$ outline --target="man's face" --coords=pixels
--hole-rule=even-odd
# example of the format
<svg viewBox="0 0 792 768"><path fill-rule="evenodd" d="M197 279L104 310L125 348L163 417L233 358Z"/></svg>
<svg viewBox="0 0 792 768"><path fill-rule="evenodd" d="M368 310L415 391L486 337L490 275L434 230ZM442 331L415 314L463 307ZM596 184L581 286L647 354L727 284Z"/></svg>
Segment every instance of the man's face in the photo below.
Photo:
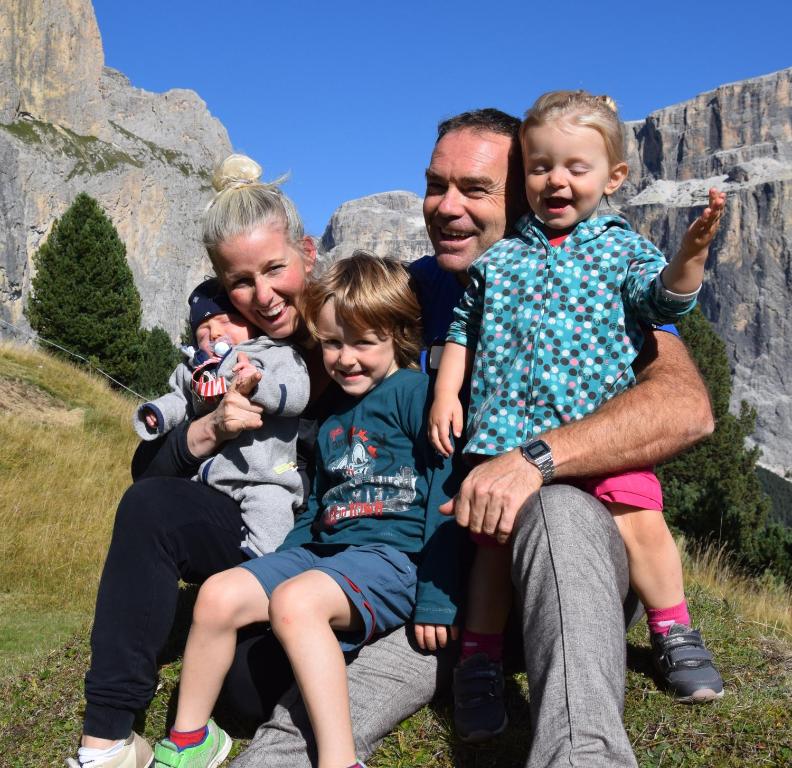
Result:
<svg viewBox="0 0 792 768"><path fill-rule="evenodd" d="M427 182L423 211L428 233L439 265L444 270L456 273L464 273L468 266L488 248L504 236L506 228L506 198L509 157L512 141L510 137L487 131L460 129L447 134L436 144L426 175Z"/></svg>

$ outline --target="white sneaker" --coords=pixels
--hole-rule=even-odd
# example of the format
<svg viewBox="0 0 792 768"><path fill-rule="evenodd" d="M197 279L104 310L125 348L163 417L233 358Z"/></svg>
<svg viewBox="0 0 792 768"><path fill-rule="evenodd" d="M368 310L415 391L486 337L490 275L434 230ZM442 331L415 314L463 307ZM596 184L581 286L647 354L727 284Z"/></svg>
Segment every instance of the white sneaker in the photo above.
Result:
<svg viewBox="0 0 792 768"><path fill-rule="evenodd" d="M78 759L68 758L65 764L70 768L150 768L153 763L153 752L148 743L134 731L124 743L108 750L100 750L82 747L78 751Z"/></svg>

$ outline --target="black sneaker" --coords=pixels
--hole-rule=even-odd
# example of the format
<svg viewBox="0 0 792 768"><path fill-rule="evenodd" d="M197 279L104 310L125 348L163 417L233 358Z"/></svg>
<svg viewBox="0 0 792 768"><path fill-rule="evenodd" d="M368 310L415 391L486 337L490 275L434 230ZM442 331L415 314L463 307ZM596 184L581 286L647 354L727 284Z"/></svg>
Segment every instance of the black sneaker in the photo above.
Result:
<svg viewBox="0 0 792 768"><path fill-rule="evenodd" d="M482 742L497 736L505 730L508 722L504 701L504 681L501 663L491 661L486 654L480 653L474 655L457 665L454 671L453 689L455 702L454 717L457 736L464 742Z"/></svg>
<svg viewBox="0 0 792 768"><path fill-rule="evenodd" d="M673 624L667 635L655 634L651 638L653 662L658 672L662 677L667 687L678 701L685 703L701 703L715 700L723 697L723 681L713 662L713 656L706 648L699 631L680 624Z"/></svg>

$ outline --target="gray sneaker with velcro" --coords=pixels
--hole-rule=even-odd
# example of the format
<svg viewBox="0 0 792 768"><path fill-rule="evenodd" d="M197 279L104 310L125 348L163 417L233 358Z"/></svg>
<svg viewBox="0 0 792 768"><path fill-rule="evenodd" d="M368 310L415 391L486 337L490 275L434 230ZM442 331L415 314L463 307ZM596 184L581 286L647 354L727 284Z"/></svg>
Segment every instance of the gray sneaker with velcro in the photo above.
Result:
<svg viewBox="0 0 792 768"><path fill-rule="evenodd" d="M453 678L454 708L454 719L457 735L462 741L471 743L485 741L498 735L504 731L508 722L504 699L504 680L502 666L499 662L493 662L484 653L478 653L459 663L455 669Z"/></svg>
<svg viewBox="0 0 792 768"><path fill-rule="evenodd" d="M680 624L674 624L666 635L654 634L651 639L653 660L655 667L669 689L677 700L684 703L700 703L712 701L723 697L723 681L713 662L713 656L706 648L699 631Z"/></svg>

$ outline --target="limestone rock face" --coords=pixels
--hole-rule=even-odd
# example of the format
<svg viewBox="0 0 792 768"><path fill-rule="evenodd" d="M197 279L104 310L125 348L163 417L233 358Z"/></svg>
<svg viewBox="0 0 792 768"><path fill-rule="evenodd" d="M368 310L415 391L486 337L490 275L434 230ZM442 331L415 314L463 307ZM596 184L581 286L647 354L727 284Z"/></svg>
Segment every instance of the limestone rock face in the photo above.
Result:
<svg viewBox="0 0 792 768"><path fill-rule="evenodd" d="M0 318L29 330L22 311L30 287L31 257L77 194L84 191L100 201L126 245L128 260L142 298L144 325L162 325L175 339L183 329L188 293L210 270L199 236L200 213L211 198L210 176L212 165L231 151L227 133L194 92L179 89L156 95L133 87L121 73L104 67L103 50L90 0L6 0L0 10L0 168ZM10 331L0 325L0 334L9 335Z"/></svg>
<svg viewBox="0 0 792 768"><path fill-rule="evenodd" d="M780 473L792 468L792 307L788 298L792 295L792 68L769 75L727 85L683 103L657 111L642 121L627 124L627 148L631 171L628 185L618 202L635 227L671 256L680 242L685 229L706 203L708 188L715 186L727 192L727 210L708 262L700 305L727 346L734 377L733 406L736 411L741 400L747 400L758 412L755 438L763 452L762 463Z"/></svg>
<svg viewBox="0 0 792 768"><path fill-rule="evenodd" d="M91 3L84 0L4 0L0 9L0 70L3 85L12 84L0 94L0 120L10 122L19 112L34 115L41 121L61 124L81 134L96 135L104 119L104 108L98 89L103 67L103 51L98 28Z"/></svg>
<svg viewBox="0 0 792 768"><path fill-rule="evenodd" d="M355 249L366 249L380 256L388 256L409 262L431 252L431 244L426 233L422 211L422 199L413 193L400 191L392 191L373 195L343 203L333 214L322 237L319 250L321 261L328 262L350 256Z"/></svg>

